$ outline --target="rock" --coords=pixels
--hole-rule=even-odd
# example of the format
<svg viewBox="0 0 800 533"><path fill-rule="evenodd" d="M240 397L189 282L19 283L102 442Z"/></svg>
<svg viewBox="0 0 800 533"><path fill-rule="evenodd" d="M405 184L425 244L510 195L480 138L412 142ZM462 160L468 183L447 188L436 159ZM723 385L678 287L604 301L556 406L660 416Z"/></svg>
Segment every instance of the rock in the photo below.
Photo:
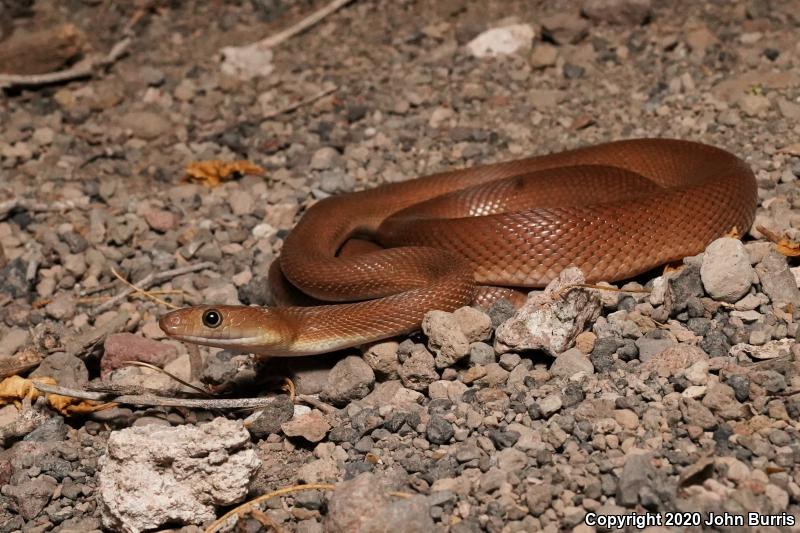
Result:
<svg viewBox="0 0 800 533"><path fill-rule="evenodd" d="M713 413L706 407L699 402L693 399L682 397L680 401L680 409L683 419L687 424L697 426L705 430L712 430L717 427L717 420Z"/></svg>
<svg viewBox="0 0 800 533"><path fill-rule="evenodd" d="M413 390L420 391L425 391L430 383L439 379L438 375L435 368L435 362L433 357L424 346L419 345L415 345L412 351L403 362L399 370L400 379L405 386Z"/></svg>
<svg viewBox="0 0 800 533"><path fill-rule="evenodd" d="M160 233L166 232L174 228L178 222L177 217L174 213L164 210L150 210L145 215L145 220L151 229Z"/></svg>
<svg viewBox="0 0 800 533"><path fill-rule="evenodd" d="M340 478L341 474L341 470L338 465L336 460L329 458L322 458L310 462L302 466L297 469L297 481L303 483L325 483L334 482Z"/></svg>
<svg viewBox="0 0 800 533"><path fill-rule="evenodd" d="M643 337L638 338L640 339L636 339L635 344L639 352L639 358L642 362L646 362L658 354L672 347L677 343L670 339L654 339Z"/></svg>
<svg viewBox="0 0 800 533"><path fill-rule="evenodd" d="M492 332L492 322L489 315L473 307L466 306L455 310L452 314L460 329L470 343L488 340L491 336Z"/></svg>
<svg viewBox="0 0 800 533"><path fill-rule="evenodd" d="M281 428L285 435L292 437L301 437L308 441L313 443L320 442L331 428L330 424L326 420L321 412L317 410L312 410L311 412L296 417L290 421L281 424Z"/></svg>
<svg viewBox="0 0 800 533"><path fill-rule="evenodd" d="M495 336L495 350L500 353L530 349L541 349L554 356L567 350L578 334L587 329L587 325L596 319L600 311L600 301L595 291L580 289L563 290L565 286L585 283L585 278L577 268L567 268L545 290L530 297L524 306L510 319L497 328Z"/></svg>
<svg viewBox="0 0 800 533"><path fill-rule="evenodd" d="M517 473L523 470L527 465L528 458L525 452L512 448L507 448L496 453L497 461L497 465L500 470L506 472L512 472Z"/></svg>
<svg viewBox="0 0 800 533"><path fill-rule="evenodd" d="M44 509L50 501L58 485L57 481L49 476L41 476L32 480L25 481L17 485L4 485L3 494L11 498L15 505L16 509L20 516L26 520L31 520L38 516Z"/></svg>
<svg viewBox="0 0 800 533"><path fill-rule="evenodd" d="M384 533L394 531L400 531L412 533L428 533L436 529L431 518L429 505L424 497L419 496L403 499L389 496L380 480L373 473L363 473L348 481L341 482L331 494L328 504L328 512L325 518L324 528L327 533Z"/></svg>
<svg viewBox="0 0 800 533"><path fill-rule="evenodd" d="M122 361L134 360L148 363L160 367L169 359L177 355L177 349L172 345L148 339L129 333L117 333L108 336L104 343L104 353L101 363L101 376L105 378L113 370L122 366Z"/></svg>
<svg viewBox="0 0 800 533"><path fill-rule="evenodd" d="M544 112L551 112L565 99L565 93L559 90L543 89L532 89L528 91L527 96L531 104L536 110Z"/></svg>
<svg viewBox="0 0 800 533"><path fill-rule="evenodd" d="M520 50L530 50L535 33L531 26L526 24L516 24L507 26L490 29L480 34L472 40L466 46L468 51L475 57L480 58L512 54Z"/></svg>
<svg viewBox="0 0 800 533"><path fill-rule="evenodd" d="M560 410L563 404L560 395L556 394L550 394L537 402L540 411L545 418L548 418Z"/></svg>
<svg viewBox="0 0 800 533"><path fill-rule="evenodd" d="M736 400L740 402L744 402L748 400L750 395L750 379L745 375L735 374L727 377L726 383L733 389Z"/></svg>
<svg viewBox="0 0 800 533"><path fill-rule="evenodd" d="M30 375L30 377L53 377L59 385L64 387L82 389L89 380L89 373L83 361L77 357L63 352L56 352L46 357L42 362Z"/></svg>
<svg viewBox="0 0 800 533"><path fill-rule="evenodd" d="M326 170L340 164L341 158L340 154L335 148L329 147L322 147L315 152L312 157L310 163L310 167L315 170Z"/></svg>
<svg viewBox="0 0 800 533"><path fill-rule="evenodd" d="M244 499L260 462L254 450L248 448L249 436L242 423L218 417L211 422L198 426L167 427L154 425L139 426L112 432L109 437L106 455L100 459L99 493L104 526L112 530L137 531L154 529L169 525L200 524L216 518L215 506L229 506Z"/></svg>
<svg viewBox="0 0 800 533"><path fill-rule="evenodd" d="M545 17L541 19L543 33L559 45L574 44L582 40L588 33L589 23L577 15L566 11L562 11Z"/></svg>
<svg viewBox="0 0 800 533"><path fill-rule="evenodd" d="M614 419L623 429L634 430L639 426L639 419L636 413L629 409L619 409L614 411Z"/></svg>
<svg viewBox="0 0 800 533"><path fill-rule="evenodd" d="M701 349L694 346L683 344L678 344L667 348L650 357L642 366L643 371L653 372L662 377L669 377L676 374L680 371L690 367L699 361L708 360L708 355Z"/></svg>
<svg viewBox="0 0 800 533"><path fill-rule="evenodd" d="M673 315L685 310L687 306L687 301L693 296L699 298L703 296L703 288L700 273L700 265L694 262L688 262L685 260L683 268L678 271L671 272L666 275L666 280L667 284L664 296L664 304L666 308L670 310Z"/></svg>
<svg viewBox="0 0 800 533"><path fill-rule="evenodd" d="M738 343L730 348L730 355L737 357L745 355L755 359L761 360L774 359L780 357L785 357L789 355L791 351L791 347L794 343L794 339L785 338L773 340L759 346L743 343Z"/></svg>
<svg viewBox="0 0 800 533"><path fill-rule="evenodd" d="M171 127L170 122L166 119L164 114L146 111L133 111L124 115L120 118L119 123L122 128L129 129L134 137L146 140L156 139L169 131Z"/></svg>
<svg viewBox="0 0 800 533"><path fill-rule="evenodd" d="M15 258L0 268L0 294L6 294L14 298L22 298L27 297L32 288L32 284L27 278L28 263L20 257Z"/></svg>
<svg viewBox="0 0 800 533"><path fill-rule="evenodd" d="M530 485L526 490L525 495L525 499L529 512L536 516L543 514L550 507L553 496L551 488L548 483L538 483L540 484Z"/></svg>
<svg viewBox="0 0 800 533"><path fill-rule="evenodd" d="M433 110L429 119L428 124L432 129L437 129L444 125L448 122L453 118L455 114L452 109L445 107L439 106Z"/></svg>
<svg viewBox="0 0 800 533"><path fill-rule="evenodd" d="M590 331L585 331L576 336L575 341L575 347L583 353L585 354L589 354L593 352L597 339L597 335Z"/></svg>
<svg viewBox="0 0 800 533"><path fill-rule="evenodd" d="M239 217L252 214L255 208L256 202L256 198L254 198L251 192L246 190L235 190L230 193L228 200L232 212L235 216Z"/></svg>
<svg viewBox="0 0 800 533"><path fill-rule="evenodd" d="M748 293L754 276L754 271L750 263L749 255L740 240L732 238L720 238L709 244L704 254L700 270L701 279L706 292L714 299L730 303L734 303Z"/></svg>
<svg viewBox="0 0 800 533"><path fill-rule="evenodd" d="M428 393L431 399L448 399L454 403L461 401L463 395L467 388L467 385L459 381L451 381L439 380L430 384Z"/></svg>
<svg viewBox="0 0 800 533"><path fill-rule="evenodd" d="M614 364L613 355L622 344L616 337L601 337L595 342L594 347L591 353L590 359L596 371L603 372L612 368Z"/></svg>
<svg viewBox="0 0 800 533"><path fill-rule="evenodd" d="M359 402L360 404L377 408L386 406L397 409L419 408L419 404L424 397L419 392L403 387L400 381L393 380L381 383L377 383L373 391L365 398Z"/></svg>
<svg viewBox="0 0 800 533"><path fill-rule="evenodd" d="M496 361L496 355L492 346L482 342L477 342L470 345L469 360L470 365L480 365L484 366Z"/></svg>
<svg viewBox="0 0 800 533"><path fill-rule="evenodd" d="M590 375L594 373L594 367L588 356L576 348L572 348L558 355L550 369L551 374L559 377L570 378L580 373Z"/></svg>
<svg viewBox="0 0 800 533"><path fill-rule="evenodd" d="M249 425L248 429L253 436L257 438L265 438L270 434L276 434L280 432L282 424L291 420L294 414L294 404L288 395L279 395L275 397L274 401L262 409L260 416Z"/></svg>
<svg viewBox="0 0 800 533"><path fill-rule="evenodd" d="M797 310L800 306L800 291L793 275L788 266L786 258L777 252L773 251L766 255L760 263L755 268L759 278L763 292L767 295L775 306L780 307L788 305L792 305Z"/></svg>
<svg viewBox="0 0 800 533"><path fill-rule="evenodd" d="M331 370L329 361L323 358L311 357L307 358L302 357L298 358L289 358L287 364L291 377L295 384L298 393L305 394L319 394L327 385L328 378Z"/></svg>
<svg viewBox="0 0 800 533"><path fill-rule="evenodd" d="M451 366L457 361L466 356L469 351L469 340L459 326L459 322L454 314L441 311L431 311L425 314L422 324L422 331L428 338L428 348L436 354L435 363L437 368L446 368Z"/></svg>
<svg viewBox="0 0 800 533"><path fill-rule="evenodd" d="M399 375L398 373L399 367L398 355L397 355L399 343L395 341L384 341L369 346L363 355L364 359L377 375L385 379L397 379Z"/></svg>
<svg viewBox="0 0 800 533"><path fill-rule="evenodd" d="M651 462L651 456L648 454L636 454L628 457L622 471L616 493L616 499L618 503L624 506L635 506L639 501L640 495L644 489L649 489L653 478L655 478L655 470Z"/></svg>
<svg viewBox="0 0 800 533"><path fill-rule="evenodd" d="M375 382L375 376L371 367L360 356L348 356L338 361L329 374L327 382L320 396L322 400L338 406L342 406L355 399L360 399L366 396L371 390Z"/></svg>
<svg viewBox="0 0 800 533"><path fill-rule="evenodd" d="M536 44L530 57L531 67L538 69L554 66L558 57L558 49L553 45L546 43Z"/></svg>
<svg viewBox="0 0 800 533"><path fill-rule="evenodd" d="M785 99L778 99L778 106L781 113L786 119L794 121L800 121L800 105Z"/></svg>
<svg viewBox="0 0 800 533"><path fill-rule="evenodd" d="M767 112L771 106L771 102L766 96L758 94L746 94L739 99L738 103L740 108L746 115L754 117Z"/></svg>
<svg viewBox="0 0 800 533"><path fill-rule="evenodd" d="M273 54L269 46L264 46L259 42L249 45L238 47L224 47L221 51L223 56L223 60L220 68L222 73L228 76L235 77L241 80L248 80L259 77L267 77L272 73L273 69L272 60Z"/></svg>
<svg viewBox="0 0 800 533"><path fill-rule="evenodd" d="M724 419L736 419L745 416L748 412L747 408L736 399L734 389L728 385L721 383L714 383L709 386L703 399L702 404L718 416Z"/></svg>
<svg viewBox="0 0 800 533"><path fill-rule="evenodd" d="M650 17L651 13L651 0L585 0L582 7L582 12L589 18L598 22L606 22L611 24L626 25L631 26L644 24Z"/></svg>
<svg viewBox="0 0 800 533"><path fill-rule="evenodd" d="M13 355L29 341L29 332L23 328L17 327L12 328L4 335L0 341L0 358Z"/></svg>
<svg viewBox="0 0 800 533"><path fill-rule="evenodd" d="M686 35L686 43L692 50L695 54L701 57L704 56L707 49L718 41L716 36L707 26L701 26L691 30Z"/></svg>
<svg viewBox="0 0 800 533"><path fill-rule="evenodd" d="M454 435L454 429L452 424L441 416L435 415L430 418L427 426L426 433L429 442L436 444L447 444Z"/></svg>

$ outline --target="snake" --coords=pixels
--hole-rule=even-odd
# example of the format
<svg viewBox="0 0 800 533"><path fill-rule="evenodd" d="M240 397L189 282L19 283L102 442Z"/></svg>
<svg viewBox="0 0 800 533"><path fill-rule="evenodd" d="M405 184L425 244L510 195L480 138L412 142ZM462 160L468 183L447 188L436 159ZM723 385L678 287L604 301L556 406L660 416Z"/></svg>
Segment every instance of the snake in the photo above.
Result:
<svg viewBox="0 0 800 533"><path fill-rule="evenodd" d="M742 159L723 149L694 141L660 138L615 141L516 160L458 169L325 198L310 206L285 238L279 255L270 268L268 280L277 305L271 306L200 305L170 311L158 321L167 336L181 341L268 356L300 356L328 353L417 331L430 310L453 311L463 306L494 301L513 290L543 288L569 266L581 269L588 283L622 281L703 251L712 240L725 235L740 235L750 229L758 202L755 175Z"/></svg>

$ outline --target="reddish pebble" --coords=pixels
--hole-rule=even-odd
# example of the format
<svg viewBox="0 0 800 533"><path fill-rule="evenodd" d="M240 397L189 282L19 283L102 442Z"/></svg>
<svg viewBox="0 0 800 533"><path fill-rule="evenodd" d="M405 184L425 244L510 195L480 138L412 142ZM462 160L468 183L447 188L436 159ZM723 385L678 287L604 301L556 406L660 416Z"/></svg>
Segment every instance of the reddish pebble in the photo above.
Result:
<svg viewBox="0 0 800 533"><path fill-rule="evenodd" d="M105 352L101 364L101 376L105 378L113 370L122 366L124 361L137 361L144 362L158 366L162 366L169 358L177 354L177 349L173 346L128 333L119 333L108 336L104 344Z"/></svg>
<svg viewBox="0 0 800 533"><path fill-rule="evenodd" d="M177 221L177 217L173 212L162 210L154 210L145 214L145 219L150 228L158 232L165 232L175 227Z"/></svg>

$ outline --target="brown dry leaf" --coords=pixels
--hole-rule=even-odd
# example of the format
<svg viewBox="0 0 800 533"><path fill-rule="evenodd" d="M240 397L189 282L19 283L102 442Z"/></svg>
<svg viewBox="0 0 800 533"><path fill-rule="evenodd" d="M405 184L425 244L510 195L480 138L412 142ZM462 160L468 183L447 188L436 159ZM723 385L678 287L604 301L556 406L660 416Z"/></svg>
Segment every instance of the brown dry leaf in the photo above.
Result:
<svg viewBox="0 0 800 533"><path fill-rule="evenodd" d="M32 401L44 394L34 387L34 382L52 385L58 384L52 377L39 377L28 379L17 376L12 376L0 381L0 405L15 403L27 398ZM63 415L78 414L85 414L110 407L115 404L103 404L55 394L47 394L47 400L51 407Z"/></svg>
<svg viewBox="0 0 800 533"><path fill-rule="evenodd" d="M734 226L730 228L726 234L725 233L724 237L735 238L740 238L742 234L743 233L739 231L738 227L734 225Z"/></svg>
<svg viewBox="0 0 800 533"><path fill-rule="evenodd" d="M776 233L760 225L755 228L766 237L770 241L774 243L777 251L782 254L788 257L795 257L800 256L800 242L796 242L782 237Z"/></svg>
<svg viewBox="0 0 800 533"><path fill-rule="evenodd" d="M0 382L0 405L3 405L23 400L27 398L31 400L38 398L41 393L33 386L33 382L45 383L46 384L54 385L57 383L52 378L44 377L26 379L15 375L7 378Z"/></svg>
<svg viewBox="0 0 800 533"><path fill-rule="evenodd" d="M186 168L186 174L181 180L187 182L200 183L209 187L215 187L226 181L245 175L262 175L266 172L263 168L246 160L241 160L230 162L225 162L218 160L207 160L189 164Z"/></svg>

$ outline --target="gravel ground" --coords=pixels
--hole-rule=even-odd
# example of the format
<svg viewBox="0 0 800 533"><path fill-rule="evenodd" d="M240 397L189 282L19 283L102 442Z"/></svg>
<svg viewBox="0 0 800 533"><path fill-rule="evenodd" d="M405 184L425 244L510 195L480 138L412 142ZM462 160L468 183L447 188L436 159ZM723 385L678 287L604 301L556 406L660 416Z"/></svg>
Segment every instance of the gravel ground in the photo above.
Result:
<svg viewBox="0 0 800 533"><path fill-rule="evenodd" d="M648 520L649 531L743 530L731 520L756 512L757 531L795 531L800 500L800 394L799 294L796 267L751 229L743 242L722 238L674 273L653 272L625 286L650 292L575 291L563 344L505 337L509 319L531 323L557 307L542 291L526 317L500 304L487 314L471 309L429 315L424 333L333 356L272 362L258 370L248 357L204 349L194 358L185 345L164 339L156 320L167 308L146 298L108 299L124 288L111 269L133 282L166 270L206 263L205 267L149 286L174 304L221 303L268 304L267 270L301 211L322 197L442 170L632 137L675 137L712 143L744 157L757 175L760 202L756 223L798 240L800 224L800 19L794 1L754 0L737 3L633 0L540 1L356 0L316 26L275 48L270 74L250 81L222 71L220 50L244 45L288 26L323 4L319 1L152 2L138 14L133 3L92 0L49 1L0 3L0 36L72 22L83 33L84 49L105 54L136 15L129 51L101 76L33 89L8 88L0 104L0 364L24 356L44 358L32 373L78 389L103 379L117 387L175 388L171 379L145 368L122 366L132 354L182 377L249 397L267 389L262 376L290 375L311 405L295 405L282 395L245 429L204 410L118 407L84 416L64 417L40 405L0 407L0 532L126 530L172 527L191 532L242 500L297 483L341 483L336 490L305 491L265 501L264 513L244 520L248 532L273 524L279 531L606 531L611 517ZM185 165L205 159L248 159L268 171L210 188L180 181ZM476 59L467 44L486 29L523 24L521 48L509 54ZM158 501L143 511L126 494ZM728 520L727 525L699 525L696 518Z"/></svg>

